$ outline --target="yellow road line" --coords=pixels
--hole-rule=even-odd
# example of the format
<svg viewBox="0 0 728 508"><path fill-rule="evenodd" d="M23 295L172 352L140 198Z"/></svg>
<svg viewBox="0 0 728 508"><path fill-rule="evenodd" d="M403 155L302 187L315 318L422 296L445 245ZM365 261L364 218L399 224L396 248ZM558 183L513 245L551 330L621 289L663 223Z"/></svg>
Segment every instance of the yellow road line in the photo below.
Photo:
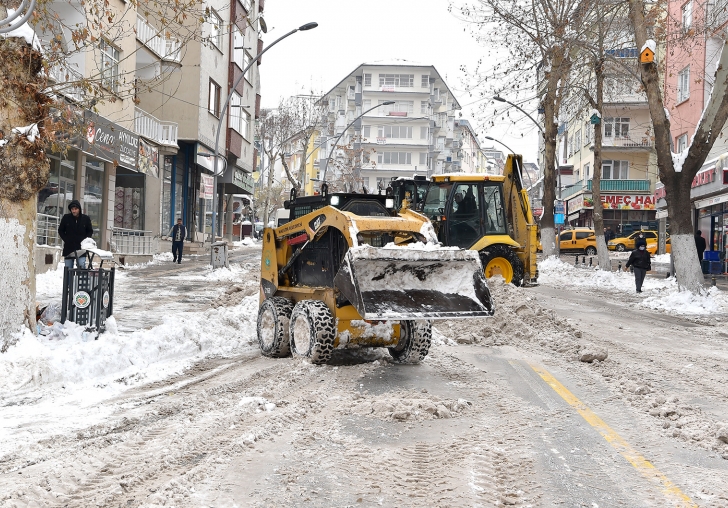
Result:
<svg viewBox="0 0 728 508"><path fill-rule="evenodd" d="M612 429L598 416L575 396L564 386L542 367L530 364L531 368L589 423L593 427L599 432L610 445L614 448L636 469L644 476L651 481L657 482L665 495L675 501L675 506L682 507L698 507L695 503L651 463L642 456L626 441Z"/></svg>

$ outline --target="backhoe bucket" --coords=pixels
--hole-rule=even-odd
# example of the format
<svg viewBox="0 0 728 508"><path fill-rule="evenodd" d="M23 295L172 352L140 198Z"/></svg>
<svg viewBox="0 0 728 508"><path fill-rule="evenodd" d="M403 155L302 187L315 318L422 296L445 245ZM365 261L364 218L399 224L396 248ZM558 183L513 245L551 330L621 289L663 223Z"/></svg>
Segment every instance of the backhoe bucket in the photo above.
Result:
<svg viewBox="0 0 728 508"><path fill-rule="evenodd" d="M404 247L378 248L363 246L349 249L333 283L340 293L339 300L348 300L365 320L404 320L470 318L493 316L494 306L487 285L478 253L474 251L446 248L423 250Z"/></svg>

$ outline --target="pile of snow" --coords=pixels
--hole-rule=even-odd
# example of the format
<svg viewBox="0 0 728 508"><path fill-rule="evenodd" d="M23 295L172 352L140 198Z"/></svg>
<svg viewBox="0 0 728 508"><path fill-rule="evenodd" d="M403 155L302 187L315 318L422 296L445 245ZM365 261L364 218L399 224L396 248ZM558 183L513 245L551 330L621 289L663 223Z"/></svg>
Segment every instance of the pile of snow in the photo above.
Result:
<svg viewBox="0 0 728 508"><path fill-rule="evenodd" d="M195 274L190 274L186 273L177 275L171 275L170 278L175 279L180 279L192 281L228 282L235 282L240 281L243 275L250 271L239 263L231 263L229 268L225 267L214 269L209 265L205 266Z"/></svg>
<svg viewBox="0 0 728 508"><path fill-rule="evenodd" d="M652 262L656 264L669 264L671 255L669 254L660 254L662 255L657 255L653 257Z"/></svg>
<svg viewBox="0 0 728 508"><path fill-rule="evenodd" d="M637 305L670 313L689 315L709 314L728 311L728 296L716 288L712 288L704 295L698 295L688 292L680 292L676 280L672 277L667 279L647 277L644 282L642 290L645 299ZM557 287L579 287L635 295L634 275L628 272L610 272L594 269L577 268L554 257L550 257L539 262L539 282L545 284Z"/></svg>
<svg viewBox="0 0 728 508"><path fill-rule="evenodd" d="M233 246L236 247L247 247L260 246L260 242L256 242L255 240L248 237L244 237L242 240L233 242Z"/></svg>

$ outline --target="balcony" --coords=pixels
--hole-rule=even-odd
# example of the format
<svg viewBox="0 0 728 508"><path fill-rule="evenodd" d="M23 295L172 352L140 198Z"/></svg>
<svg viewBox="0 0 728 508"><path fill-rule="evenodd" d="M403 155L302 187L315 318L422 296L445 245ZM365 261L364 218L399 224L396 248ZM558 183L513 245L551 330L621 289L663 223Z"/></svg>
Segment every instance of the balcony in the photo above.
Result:
<svg viewBox="0 0 728 508"><path fill-rule="evenodd" d="M77 102L83 101L84 93L83 89L72 83L81 81L83 77L81 74L69 68L68 66L59 64L50 68L48 78L54 83L50 88L51 92L63 95Z"/></svg>
<svg viewBox="0 0 728 508"><path fill-rule="evenodd" d="M600 192L650 192L650 180L600 180ZM593 184L591 180L579 182L571 186L563 188L561 194L561 199L567 199L584 190L591 193Z"/></svg>
<svg viewBox="0 0 728 508"><path fill-rule="evenodd" d="M624 148L646 148L648 149L653 147L653 142L651 138L645 137L638 140L627 137L607 138L603 136L602 147L606 149L615 147Z"/></svg>
<svg viewBox="0 0 728 508"><path fill-rule="evenodd" d="M169 122L163 122L146 112L138 108L135 108L134 130L138 134L156 142L161 145L178 148L177 141L177 133L178 127L177 123Z"/></svg>
<svg viewBox="0 0 728 508"><path fill-rule="evenodd" d="M181 46L180 41L163 36L141 16L137 15L136 37L139 42L150 50L158 57L163 60L177 63L181 63Z"/></svg>

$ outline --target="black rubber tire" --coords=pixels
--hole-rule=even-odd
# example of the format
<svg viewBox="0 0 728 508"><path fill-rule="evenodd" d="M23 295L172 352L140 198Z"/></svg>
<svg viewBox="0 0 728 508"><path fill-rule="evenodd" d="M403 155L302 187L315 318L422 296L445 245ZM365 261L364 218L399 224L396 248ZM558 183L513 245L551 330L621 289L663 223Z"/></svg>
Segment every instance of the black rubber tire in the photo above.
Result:
<svg viewBox="0 0 728 508"><path fill-rule="evenodd" d="M589 256L593 256L597 254L597 250L595 247L591 246L590 246L585 249L585 255Z"/></svg>
<svg viewBox="0 0 728 508"><path fill-rule="evenodd" d="M290 356L289 326L291 314L294 307L294 302L282 297L272 297L263 301L259 309L257 321L257 335L262 354L268 357L278 358Z"/></svg>
<svg viewBox="0 0 728 508"><path fill-rule="evenodd" d="M431 345L432 337L432 325L431 321L421 320L416 321L400 321L400 340L396 346L387 348L395 363L417 364L427 356Z"/></svg>
<svg viewBox="0 0 728 508"><path fill-rule="evenodd" d="M293 309L290 322L291 348L294 354L307 358L314 364L323 364L329 360L333 352L336 335L336 325L334 317L324 302L317 300L302 300L297 303Z"/></svg>
<svg viewBox="0 0 728 508"><path fill-rule="evenodd" d="M624 244L618 244L616 247L616 251L620 252L624 252L626 249Z"/></svg>
<svg viewBox="0 0 728 508"><path fill-rule="evenodd" d="M513 270L513 276L510 282L517 287L522 285L524 274L524 266L511 247L501 244L494 244L480 251L480 255L483 268L485 270L489 262L494 259L500 257L509 262Z"/></svg>

